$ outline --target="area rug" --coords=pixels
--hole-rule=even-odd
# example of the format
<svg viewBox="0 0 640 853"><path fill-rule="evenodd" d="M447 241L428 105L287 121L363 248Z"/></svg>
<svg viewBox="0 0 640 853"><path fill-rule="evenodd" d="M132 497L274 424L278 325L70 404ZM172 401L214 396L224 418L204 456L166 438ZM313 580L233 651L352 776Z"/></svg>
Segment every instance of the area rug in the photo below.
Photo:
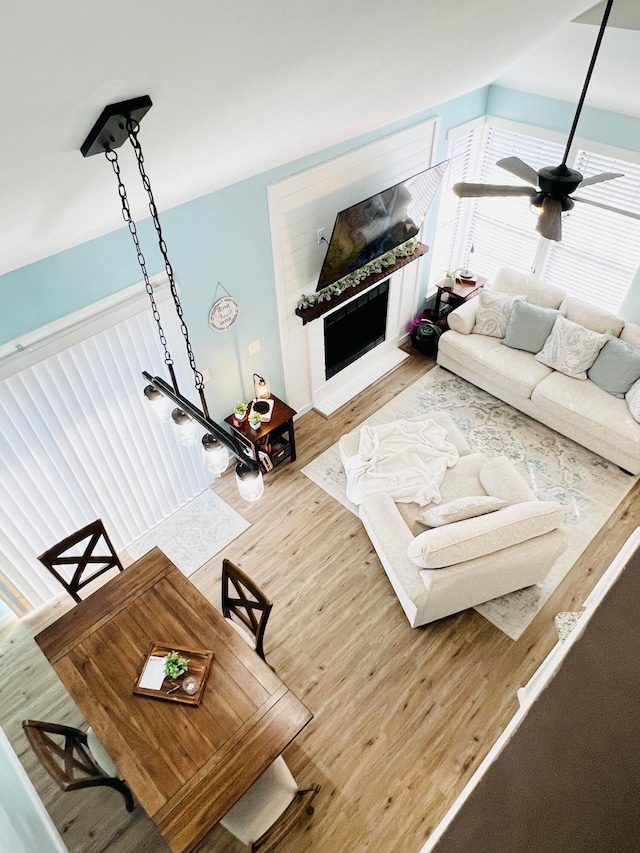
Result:
<svg viewBox="0 0 640 853"><path fill-rule="evenodd" d="M185 575L189 576L249 528L250 524L210 488L202 493L142 537L127 547L127 552L135 560L155 546L159 547Z"/></svg>
<svg viewBox="0 0 640 853"><path fill-rule="evenodd" d="M436 366L364 422L374 425L446 409L467 438L474 451L481 451L490 456L504 455L510 458L540 499L555 501L563 506L569 546L556 562L543 583L493 600L474 609L514 640L520 636L637 479L624 473L615 465L525 415L464 380ZM346 480L336 444L302 468L302 473L357 515L357 509L345 497Z"/></svg>

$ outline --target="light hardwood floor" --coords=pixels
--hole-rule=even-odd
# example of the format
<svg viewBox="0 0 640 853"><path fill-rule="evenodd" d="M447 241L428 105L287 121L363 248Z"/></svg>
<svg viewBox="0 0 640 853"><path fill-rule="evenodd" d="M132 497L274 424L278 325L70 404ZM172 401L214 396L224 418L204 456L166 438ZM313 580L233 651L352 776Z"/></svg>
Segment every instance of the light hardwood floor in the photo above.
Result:
<svg viewBox="0 0 640 853"><path fill-rule="evenodd" d="M284 755L299 783L321 783L314 816L303 820L279 846L281 853L374 853L417 853L518 707L515 690L526 682L557 640L552 618L558 611L577 609L632 530L640 523L636 484L520 639L515 643L472 610L418 629L410 628L359 520L300 473L301 467L424 373L433 363L414 353L401 366L328 420L311 411L296 421L298 459L269 475L263 500L249 506L239 498L231 473L214 485L217 492L251 522L251 527L191 579L218 607L221 561L226 555L254 577L276 602L264 642L269 663L314 713L314 719ZM64 599L0 633L0 720L71 851L126 853L165 853L168 849L139 805L129 816L118 794L104 789L62 794L39 767L22 734L19 722L28 717L83 724L82 717L33 641L34 634L72 604ZM199 846L201 853L239 853L245 848L218 826Z"/></svg>

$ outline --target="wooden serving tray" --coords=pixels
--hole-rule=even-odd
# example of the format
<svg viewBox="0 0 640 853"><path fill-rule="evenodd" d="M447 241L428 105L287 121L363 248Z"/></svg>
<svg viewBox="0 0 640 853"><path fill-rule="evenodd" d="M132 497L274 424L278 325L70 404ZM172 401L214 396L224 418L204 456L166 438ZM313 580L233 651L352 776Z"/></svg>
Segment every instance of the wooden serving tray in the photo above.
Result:
<svg viewBox="0 0 640 853"><path fill-rule="evenodd" d="M167 701L196 706L200 704L203 692L213 659L213 652L209 650L195 649L185 649L166 644L154 643L150 647L138 667L136 680L133 687L133 693L143 696ZM160 691L139 686L139 682L148 660L152 656L166 656L170 651L175 651L189 661L188 670L183 675L176 679L165 678ZM199 683L198 689L194 694L190 695L179 689L169 694L167 692L182 682L188 676L195 678Z"/></svg>

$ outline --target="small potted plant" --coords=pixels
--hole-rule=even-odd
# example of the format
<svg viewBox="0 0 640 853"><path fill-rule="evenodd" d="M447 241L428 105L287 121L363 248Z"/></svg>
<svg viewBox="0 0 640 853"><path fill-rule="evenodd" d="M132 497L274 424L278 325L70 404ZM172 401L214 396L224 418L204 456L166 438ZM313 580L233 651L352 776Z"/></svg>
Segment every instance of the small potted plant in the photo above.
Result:
<svg viewBox="0 0 640 853"><path fill-rule="evenodd" d="M170 651L165 658L165 675L171 679L176 679L186 672L188 669L189 660L180 655L177 651Z"/></svg>
<svg viewBox="0 0 640 853"><path fill-rule="evenodd" d="M233 420L236 425L239 425L244 422L247 418L248 409L248 405L246 401L238 401L234 407L233 414Z"/></svg>
<svg viewBox="0 0 640 853"><path fill-rule="evenodd" d="M251 411L248 417L249 423L253 430L257 430L260 426L262 422L260 414L256 411Z"/></svg>

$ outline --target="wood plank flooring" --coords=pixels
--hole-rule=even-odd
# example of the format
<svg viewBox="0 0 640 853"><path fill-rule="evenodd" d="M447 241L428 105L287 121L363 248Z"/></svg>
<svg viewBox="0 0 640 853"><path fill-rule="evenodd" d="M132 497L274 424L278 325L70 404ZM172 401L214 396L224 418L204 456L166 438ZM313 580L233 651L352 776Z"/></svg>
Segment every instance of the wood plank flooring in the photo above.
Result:
<svg viewBox="0 0 640 853"><path fill-rule="evenodd" d="M414 352L401 366L327 420L313 411L296 420L297 462L281 467L267 478L264 499L250 506L239 498L231 472L215 484L215 490L251 522L251 527L191 579L218 607L221 561L226 555L253 576L276 602L264 641L268 660L314 714L314 719L284 755L299 783L321 783L314 816L303 820L277 849L283 853L417 853L518 707L515 690L526 682L557 640L552 618L558 611L577 609L639 520L636 484L518 642L514 642L472 610L418 629L411 629L358 519L301 474L299 469L429 369L433 362ZM20 721L27 717L83 725L82 717L34 642L33 635L73 604L63 599L0 633L0 721L72 853L165 853L168 849L139 805L128 815L118 794L106 789L61 793L41 769L22 735ZM199 847L200 853L239 853L245 849L221 827L214 828Z"/></svg>

